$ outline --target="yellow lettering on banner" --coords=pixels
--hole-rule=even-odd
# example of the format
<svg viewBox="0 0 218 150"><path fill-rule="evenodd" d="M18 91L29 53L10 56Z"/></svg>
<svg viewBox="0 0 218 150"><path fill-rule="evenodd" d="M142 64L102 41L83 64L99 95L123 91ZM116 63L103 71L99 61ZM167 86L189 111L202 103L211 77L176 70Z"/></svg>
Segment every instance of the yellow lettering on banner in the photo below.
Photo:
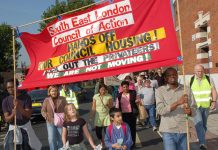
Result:
<svg viewBox="0 0 218 150"><path fill-rule="evenodd" d="M152 38L152 41L161 39L166 38L166 34L164 28L163 27L161 28L147 32L151 35Z"/></svg>
<svg viewBox="0 0 218 150"><path fill-rule="evenodd" d="M114 51L116 51L124 49L142 45L147 43L159 40L166 38L166 35L164 27L162 27L157 29L146 32L133 36L117 40L116 36L114 31L110 32L101 33L93 36L93 35L68 44L68 48L69 52L63 55L51 58L45 61L39 63L38 68L38 70L43 70L52 68L73 60L80 59L86 57L102 54Z"/></svg>
<svg viewBox="0 0 218 150"><path fill-rule="evenodd" d="M48 60L44 62L40 62L38 66L38 70L44 70L44 68L52 68L56 66L53 66L53 64L52 59L48 59Z"/></svg>

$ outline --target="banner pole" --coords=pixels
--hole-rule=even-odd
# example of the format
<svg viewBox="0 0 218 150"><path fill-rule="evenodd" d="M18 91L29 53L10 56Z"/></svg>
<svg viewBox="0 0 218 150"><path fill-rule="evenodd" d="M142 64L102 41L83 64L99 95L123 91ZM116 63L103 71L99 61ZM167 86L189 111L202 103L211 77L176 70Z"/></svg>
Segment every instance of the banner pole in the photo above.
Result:
<svg viewBox="0 0 218 150"><path fill-rule="evenodd" d="M79 11L79 10L87 8L95 5L98 4L108 1L109 0L103 0L105 1L101 1L93 3L89 5L78 8L64 13L57 15L60 16L74 12ZM45 21L56 18L58 16L53 16L43 19L35 21L21 25L20 25L16 27L20 27L18 28L28 26L30 25Z"/></svg>
<svg viewBox="0 0 218 150"><path fill-rule="evenodd" d="M178 20L179 32L179 38L181 53L183 61L182 66L183 79L184 83L184 94L187 94L186 89L187 89L186 84L185 74L184 63L184 56L182 42L182 37L181 26L180 17L179 4L179 0L176 0L177 10L178 15L177 16ZM189 124L188 115L186 115L186 125L187 141L187 146L188 150L190 150L189 130ZM187 107L188 104L187 103L185 107Z"/></svg>
<svg viewBox="0 0 218 150"><path fill-rule="evenodd" d="M16 56L15 41L15 28L12 28L12 32L13 44L13 71L14 75L13 73L14 77L14 104L16 104L16 98L17 96L16 93L17 95L16 90L17 90L16 87L17 86L16 83ZM14 105L14 114L15 112L14 119L14 150L16 150L16 128L17 124L16 119L16 105Z"/></svg>

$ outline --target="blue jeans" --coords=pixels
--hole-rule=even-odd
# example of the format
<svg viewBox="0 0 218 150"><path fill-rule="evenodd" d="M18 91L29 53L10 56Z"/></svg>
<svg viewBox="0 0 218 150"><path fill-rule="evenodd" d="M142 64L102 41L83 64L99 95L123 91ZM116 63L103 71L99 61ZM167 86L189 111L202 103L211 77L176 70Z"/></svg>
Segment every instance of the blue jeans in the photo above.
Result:
<svg viewBox="0 0 218 150"><path fill-rule="evenodd" d="M18 145L17 143L16 148L18 150L22 150L20 149L25 150L31 150L31 148L29 144L29 138L26 130L22 129L21 128L22 138L22 145ZM10 130L12 131L9 131L5 139L5 150L14 150L14 141L13 143L14 139L14 130Z"/></svg>
<svg viewBox="0 0 218 150"><path fill-rule="evenodd" d="M58 149L63 147L62 140L62 135L61 137L62 133L62 128L57 128L59 127L54 126L54 124L51 124L47 122L48 139L48 140L50 148L50 150L58 150Z"/></svg>
<svg viewBox="0 0 218 150"><path fill-rule="evenodd" d="M206 144L205 136L207 129L207 121L209 113L209 108L205 108L199 107L198 109L197 107L196 114L196 115L194 119L195 125L196 130L200 145L201 144Z"/></svg>
<svg viewBox="0 0 218 150"><path fill-rule="evenodd" d="M150 124L154 127L158 126L156 124L156 119L155 121L156 117L156 111L154 103L153 105L145 105L145 108L148 114L148 119L147 117L146 124L148 125L150 121Z"/></svg>
<svg viewBox="0 0 218 150"><path fill-rule="evenodd" d="M164 150L187 150L187 134L185 133L165 133L164 131L163 136L163 138Z"/></svg>

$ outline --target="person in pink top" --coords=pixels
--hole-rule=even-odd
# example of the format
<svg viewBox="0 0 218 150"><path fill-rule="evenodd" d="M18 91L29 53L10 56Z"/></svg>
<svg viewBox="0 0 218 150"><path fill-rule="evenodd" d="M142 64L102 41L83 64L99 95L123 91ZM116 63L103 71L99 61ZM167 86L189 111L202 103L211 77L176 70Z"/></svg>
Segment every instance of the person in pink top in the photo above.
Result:
<svg viewBox="0 0 218 150"><path fill-rule="evenodd" d="M118 108L120 109L122 113L123 121L127 123L130 126L131 134L133 142L133 146L131 148L132 150L135 145L136 135L136 119L139 113L137 105L138 101L139 102L136 97L137 97L136 91L135 90L131 90L129 89L129 85L130 85L128 81L123 81L121 84L122 90L123 91L119 93L117 97L116 104L116 108Z"/></svg>
<svg viewBox="0 0 218 150"><path fill-rule="evenodd" d="M135 84L134 83L131 77L132 76L126 76L124 79L124 81L128 81L129 83L129 90L136 90ZM122 86L120 86L118 92L119 90L119 93L123 92L123 90Z"/></svg>

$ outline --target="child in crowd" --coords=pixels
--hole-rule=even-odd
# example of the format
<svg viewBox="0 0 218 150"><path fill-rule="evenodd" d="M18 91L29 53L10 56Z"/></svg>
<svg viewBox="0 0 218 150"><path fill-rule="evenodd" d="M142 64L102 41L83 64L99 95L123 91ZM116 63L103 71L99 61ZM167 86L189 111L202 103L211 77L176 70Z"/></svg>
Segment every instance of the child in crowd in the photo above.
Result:
<svg viewBox="0 0 218 150"><path fill-rule="evenodd" d="M106 147L110 150L131 150L131 145L132 147L133 143L129 126L125 123L123 123L122 118L122 114L120 109L116 108L111 108L109 112L111 120L112 120L112 124L107 127L106 132L105 139L105 143Z"/></svg>
<svg viewBox="0 0 218 150"><path fill-rule="evenodd" d="M75 104L69 104L65 106L65 112L64 110L65 116L65 121L63 125L62 137L62 141L64 146L64 150L65 148L68 150L86 150L86 148L83 142L84 137L83 136L84 133L86 137L93 149L97 148L96 147L88 130L86 121L84 119L80 118L78 113L74 105ZM70 144L67 144L68 143Z"/></svg>

